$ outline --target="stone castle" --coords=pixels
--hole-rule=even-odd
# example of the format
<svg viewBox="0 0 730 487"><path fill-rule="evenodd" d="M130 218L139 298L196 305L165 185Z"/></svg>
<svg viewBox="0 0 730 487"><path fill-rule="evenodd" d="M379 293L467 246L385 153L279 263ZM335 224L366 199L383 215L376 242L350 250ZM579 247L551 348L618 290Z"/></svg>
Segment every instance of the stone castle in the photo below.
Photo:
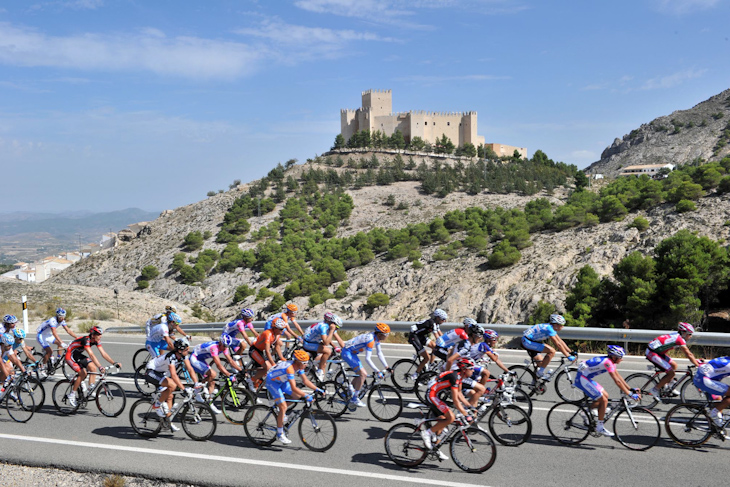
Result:
<svg viewBox="0 0 730 487"><path fill-rule="evenodd" d="M485 144L485 137L477 135L477 112L439 112L413 111L392 113L392 90L369 90L362 92L362 108L354 109L341 109L341 134L347 142L357 131L368 130L372 133L379 131L390 137L398 129L408 143L416 135L432 145L445 134L456 146L462 146L468 142L476 147L483 145L492 149L499 155L511 156L516 149L523 157L527 157L527 149L493 143Z"/></svg>

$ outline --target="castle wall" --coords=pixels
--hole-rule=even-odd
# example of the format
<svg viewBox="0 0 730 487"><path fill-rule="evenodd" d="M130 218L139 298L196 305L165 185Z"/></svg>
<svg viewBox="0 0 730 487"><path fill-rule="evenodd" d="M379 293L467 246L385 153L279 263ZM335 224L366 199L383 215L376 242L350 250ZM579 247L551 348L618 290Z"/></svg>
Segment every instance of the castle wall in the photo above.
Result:
<svg viewBox="0 0 730 487"><path fill-rule="evenodd" d="M488 143L484 144L486 148L490 148L499 156L506 156L511 157L516 149L522 158L527 158L527 148L524 148L495 143Z"/></svg>
<svg viewBox="0 0 730 487"><path fill-rule="evenodd" d="M357 110L346 110L341 110L341 132L340 132L343 136L346 143L358 130L357 115Z"/></svg>
<svg viewBox="0 0 730 487"><path fill-rule="evenodd" d="M363 92L362 93L362 108L369 109L373 117L378 116L388 115L392 113L392 90L368 90Z"/></svg>

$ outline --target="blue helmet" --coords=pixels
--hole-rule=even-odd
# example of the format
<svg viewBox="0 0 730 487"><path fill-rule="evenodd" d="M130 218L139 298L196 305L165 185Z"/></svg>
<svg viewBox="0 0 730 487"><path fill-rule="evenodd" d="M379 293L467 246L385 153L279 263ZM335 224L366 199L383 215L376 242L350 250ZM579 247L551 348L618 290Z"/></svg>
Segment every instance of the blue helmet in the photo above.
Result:
<svg viewBox="0 0 730 487"><path fill-rule="evenodd" d="M625 355L625 351L621 346L613 345L608 345L607 348L607 353L609 356L613 356L619 358L623 357Z"/></svg>
<svg viewBox="0 0 730 487"><path fill-rule="evenodd" d="M230 347L232 343L232 338L228 335L221 335L218 340L218 342L226 347Z"/></svg>
<svg viewBox="0 0 730 487"><path fill-rule="evenodd" d="M15 328L13 334L14 332L15 337L21 340L25 339L26 335L26 331L20 328Z"/></svg>
<svg viewBox="0 0 730 487"><path fill-rule="evenodd" d="M59 318L65 318L66 314L67 314L66 310L60 307L56 309L56 317Z"/></svg>
<svg viewBox="0 0 730 487"><path fill-rule="evenodd" d="M8 314L3 317L3 324L7 324L8 325L17 323L18 321L17 316Z"/></svg>
<svg viewBox="0 0 730 487"><path fill-rule="evenodd" d="M243 308L240 313L241 317L248 318L253 318L255 314L253 310L249 308Z"/></svg>
<svg viewBox="0 0 730 487"><path fill-rule="evenodd" d="M181 324L182 321L180 316L176 313L175 312L171 312L168 316L168 321L173 322L177 324Z"/></svg>
<svg viewBox="0 0 730 487"><path fill-rule="evenodd" d="M499 336L498 332L495 331L490 329L486 329L484 333L484 340L490 340L497 339Z"/></svg>

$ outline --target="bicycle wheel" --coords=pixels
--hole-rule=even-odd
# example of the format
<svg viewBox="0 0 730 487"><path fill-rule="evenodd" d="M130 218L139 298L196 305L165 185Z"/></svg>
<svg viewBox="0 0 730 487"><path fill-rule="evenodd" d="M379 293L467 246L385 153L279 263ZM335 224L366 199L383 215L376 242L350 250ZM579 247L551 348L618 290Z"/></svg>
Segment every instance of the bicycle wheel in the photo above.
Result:
<svg viewBox="0 0 730 487"><path fill-rule="evenodd" d="M516 387L512 398L513 404L519 407L525 411L529 416L531 416L533 409L532 399L530 398L529 394L522 389L518 387Z"/></svg>
<svg viewBox="0 0 730 487"><path fill-rule="evenodd" d="M188 402L183 408L180 414L180 419L183 429L190 438L197 441L205 441L209 439L214 435L217 425L217 421L214 414L208 404L196 402Z"/></svg>
<svg viewBox="0 0 730 487"><path fill-rule="evenodd" d="M79 407L80 401L76 393L77 398L76 405L72 406L69 402L68 396L72 393L73 382L67 380L62 380L56 383L52 391L52 399L55 407L61 414L66 415L76 412Z"/></svg>
<svg viewBox="0 0 730 487"><path fill-rule="evenodd" d="M458 467L467 472L472 473L479 473L488 470L494 463L496 459L496 447L493 441L486 432L477 428L471 427L456 434L451 441L450 446L450 450L453 461Z"/></svg>
<svg viewBox="0 0 730 487"><path fill-rule="evenodd" d="M22 385L16 386L9 386L10 390L6 392L5 399L4 397L7 412L12 419L17 422L24 423L30 420L34 414L36 408L34 398L31 389Z"/></svg>
<svg viewBox="0 0 730 487"><path fill-rule="evenodd" d="M699 405L689 403L685 404L680 404L671 409L666 415L665 420L665 429L672 440L681 445L691 447L696 447L705 443L711 436L713 431L710 419L703 405Z"/></svg>
<svg viewBox="0 0 730 487"><path fill-rule="evenodd" d="M243 424L247 410L251 406L256 403L255 399L252 393L244 386L236 385L233 389L233 394L227 389L221 394L221 407L224 417L230 422L234 424Z"/></svg>
<svg viewBox="0 0 730 487"><path fill-rule="evenodd" d="M419 401L424 404L430 404L427 398L429 386L430 381L438 376L438 373L434 371L426 371L419 375L417 379L415 384L414 391Z"/></svg>
<svg viewBox="0 0 730 487"><path fill-rule="evenodd" d="M33 395L35 404L35 411L39 411L44 404L45 400L45 390L43 385L41 381L35 377L29 377L27 381L23 383L23 387L28 389Z"/></svg>
<svg viewBox="0 0 730 487"><path fill-rule="evenodd" d="M267 446L272 444L276 438L277 428L277 421L276 414L272 408L262 405L256 405L249 409L244 420L244 430L249 440L255 444L261 446Z"/></svg>
<svg viewBox="0 0 730 487"><path fill-rule="evenodd" d="M122 413L126 405L126 396L124 390L118 383L106 381L97 387L95 398L96 404L99 410L104 416L111 417L117 417Z"/></svg>
<svg viewBox="0 0 730 487"><path fill-rule="evenodd" d="M555 390L558 395L563 401L574 402L580 402L585 396L584 392L573 384L578 368L572 367L560 371L555 378Z"/></svg>
<svg viewBox="0 0 730 487"><path fill-rule="evenodd" d="M616 438L626 447L632 450L643 451L649 449L657 443L661 434L661 429L659 421L653 413L646 408L636 407L629 410L624 410L617 413L613 425Z"/></svg>
<svg viewBox="0 0 730 487"><path fill-rule="evenodd" d="M133 370L135 370L142 365L146 365L146 363L150 360L151 356L150 352L145 348L141 348L134 353L133 360Z"/></svg>
<svg viewBox="0 0 730 487"><path fill-rule="evenodd" d="M349 389L346 384L340 384L334 381L326 381L320 386L326 393L325 397L320 396L316 397L315 401L318 408L326 412L335 418L342 416L347 409L350 397Z"/></svg>
<svg viewBox="0 0 730 487"><path fill-rule="evenodd" d="M368 394L367 403L368 408L373 416L378 420L384 422L391 422L398 418L402 412L403 406L402 397L395 387L385 384L380 384L373 387Z"/></svg>
<svg viewBox="0 0 730 487"><path fill-rule="evenodd" d="M527 441L531 437L532 424L530 419L526 412L514 405L500 406L493 410L489 417L488 422L489 430L493 437L500 443L507 446L517 446Z"/></svg>
<svg viewBox="0 0 730 487"><path fill-rule="evenodd" d="M531 396L535 395L535 389L537 381L537 378L535 374L529 367L521 365L515 365L508 368L512 371L516 372L517 385Z"/></svg>
<svg viewBox="0 0 730 487"><path fill-rule="evenodd" d="M550 434L561 443L568 445L574 445L583 441L589 434L592 430L589 415L590 413L580 405L570 402L564 402L557 404L550 409L547 416L547 424Z"/></svg>
<svg viewBox="0 0 730 487"><path fill-rule="evenodd" d="M412 374L416 372L418 365L414 360L408 359L401 359L392 366L392 373L391 380L397 389L403 392L413 392L415 385L415 379L412 378Z"/></svg>
<svg viewBox="0 0 730 487"><path fill-rule="evenodd" d="M330 415L323 411L311 408L303 413L300 419L298 427L299 436L303 444L312 451L321 452L329 450L335 443L337 438L337 428L334 420Z"/></svg>
<svg viewBox="0 0 730 487"><path fill-rule="evenodd" d="M656 377L645 373L636 373L628 376L625 380L630 389L639 389L641 395L641 399L637 405L649 409L655 407L658 403L658 399L648 392L657 385L658 381Z"/></svg>
<svg viewBox="0 0 730 487"><path fill-rule="evenodd" d="M428 453L428 449L426 448L422 439L418 428L412 424L406 423L399 423L390 428L386 434L384 441L386 453L391 460L399 466L408 467L414 467L421 464L425 459Z"/></svg>
<svg viewBox="0 0 730 487"><path fill-rule="evenodd" d="M153 394L156 389L156 385L147 382L146 377L146 364L142 364L135 370L134 379L135 386L138 391L145 397L149 397Z"/></svg>
<svg viewBox="0 0 730 487"><path fill-rule="evenodd" d="M706 394L695 386L692 378L687 378L682 385L680 391L680 395L682 403L703 403L706 399Z"/></svg>
<svg viewBox="0 0 730 487"><path fill-rule="evenodd" d="M66 379L70 381L74 379L76 374L74 370L67 364L65 360L62 360L61 366L63 374L64 375Z"/></svg>
<svg viewBox="0 0 730 487"><path fill-rule="evenodd" d="M139 399L134 403L130 409L129 416L130 423L136 433L143 437L150 438L158 435L162 427L161 417L153 410L151 402L147 399Z"/></svg>

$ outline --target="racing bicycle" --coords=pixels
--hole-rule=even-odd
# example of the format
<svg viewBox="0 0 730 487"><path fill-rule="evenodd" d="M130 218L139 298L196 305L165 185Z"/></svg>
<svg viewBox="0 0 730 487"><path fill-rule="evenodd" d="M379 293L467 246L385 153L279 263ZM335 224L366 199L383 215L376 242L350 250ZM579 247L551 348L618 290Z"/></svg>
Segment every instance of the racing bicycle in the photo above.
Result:
<svg viewBox="0 0 730 487"><path fill-rule="evenodd" d="M186 434L192 439L198 441L206 441L214 435L217 427L217 420L209 405L194 400L194 393L189 389L179 392L182 401L173 405L170 416L166 417L161 417L153 406L159 398L159 392L153 393L151 400L147 398L140 399L134 403L130 409L129 416L130 422L135 432L146 438L150 438L158 436L163 428L172 430L172 421L178 418Z"/></svg>
<svg viewBox="0 0 730 487"><path fill-rule="evenodd" d="M70 403L69 396L73 391L73 387L76 377L71 380L63 380L56 383L52 391L52 397L54 405L61 414L66 415L75 413L79 408L86 407L87 403L94 401L102 415L109 417L116 417L120 415L126 406L126 395L124 390L118 383L107 380L107 376L118 372L122 369L113 365L111 366L103 367L97 372L88 371L88 375L97 375L97 379L93 385L88 385L84 388L85 380L79 388L75 406Z"/></svg>

